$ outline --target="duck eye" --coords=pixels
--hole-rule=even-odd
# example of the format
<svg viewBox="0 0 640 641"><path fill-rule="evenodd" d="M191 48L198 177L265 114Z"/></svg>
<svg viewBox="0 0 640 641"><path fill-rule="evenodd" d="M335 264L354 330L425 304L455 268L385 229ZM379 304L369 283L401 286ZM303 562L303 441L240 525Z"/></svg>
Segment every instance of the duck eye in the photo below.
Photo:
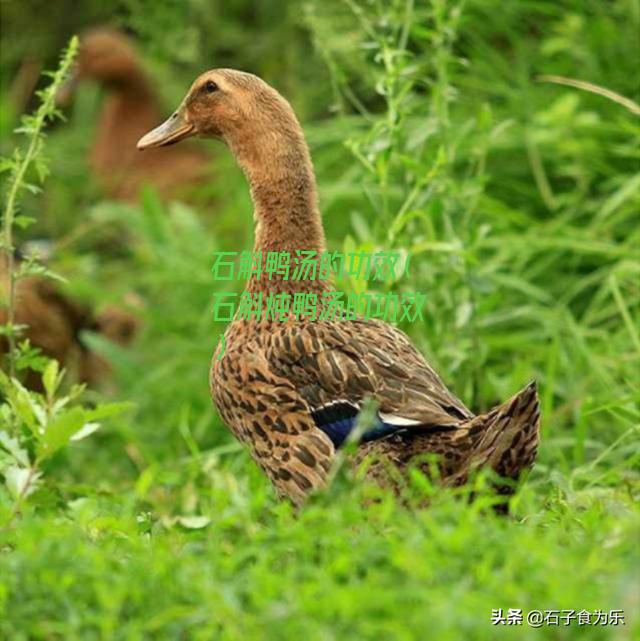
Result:
<svg viewBox="0 0 640 641"><path fill-rule="evenodd" d="M213 93L217 91L219 87L218 86L215 82L210 80L205 83L204 88L207 93Z"/></svg>

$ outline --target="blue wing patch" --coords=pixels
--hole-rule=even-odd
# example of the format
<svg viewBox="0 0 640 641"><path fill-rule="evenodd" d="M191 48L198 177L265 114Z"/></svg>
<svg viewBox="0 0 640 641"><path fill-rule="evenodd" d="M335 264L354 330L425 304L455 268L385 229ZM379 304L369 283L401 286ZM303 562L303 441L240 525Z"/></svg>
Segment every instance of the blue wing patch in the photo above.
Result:
<svg viewBox="0 0 640 641"><path fill-rule="evenodd" d="M312 411L312 416L318 428L325 432L337 449L342 446L355 426L360 409L353 404L346 401L337 401ZM360 439L361 443L377 440L406 429L408 423L400 424L394 424L388 420L383 420L378 414L378 423L363 434Z"/></svg>

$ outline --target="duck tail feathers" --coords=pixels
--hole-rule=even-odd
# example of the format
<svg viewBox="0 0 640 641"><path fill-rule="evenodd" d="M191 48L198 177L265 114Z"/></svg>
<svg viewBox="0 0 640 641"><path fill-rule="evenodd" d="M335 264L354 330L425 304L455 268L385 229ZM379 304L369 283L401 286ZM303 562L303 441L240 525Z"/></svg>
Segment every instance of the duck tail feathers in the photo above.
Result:
<svg viewBox="0 0 640 641"><path fill-rule="evenodd" d="M516 480L523 471L531 467L535 460L539 441L540 421L539 401L536 382L533 381L503 404L497 406L485 414L476 417L469 422L469 434L477 434L471 457L471 468L489 466L501 477Z"/></svg>

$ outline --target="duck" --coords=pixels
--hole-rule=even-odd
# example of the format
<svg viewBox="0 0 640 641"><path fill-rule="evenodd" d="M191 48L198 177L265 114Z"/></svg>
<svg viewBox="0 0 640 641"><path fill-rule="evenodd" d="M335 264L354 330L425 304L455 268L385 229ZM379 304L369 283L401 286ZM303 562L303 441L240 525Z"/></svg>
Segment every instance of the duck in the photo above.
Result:
<svg viewBox="0 0 640 641"><path fill-rule="evenodd" d="M287 314L276 320L263 314L256 318L239 318L236 312L214 354L210 374L210 393L224 422L244 445L280 495L299 505L330 482L335 461L340 457L364 472L359 478L399 492L413 466L445 486L462 486L477 469L490 468L503 481L498 492L508 495L536 459L540 428L539 398L535 381L486 413L474 414L448 388L403 331L383 320L367 318L310 320ZM264 265L268 252L311 252L318 258L326 249L314 171L303 131L289 102L275 89L255 75L237 70L215 69L198 76L172 117L142 137L137 145L140 150L157 149L194 136L223 140L247 178L253 203L255 226L254 253ZM335 291L330 279L293 281L275 273L263 279L257 269L248 279L245 291L252 295L273 295L303 292L324 301ZM360 417L368 406L376 407L373 422L362 432ZM437 475L425 460L430 454L437 462Z"/></svg>
<svg viewBox="0 0 640 641"><path fill-rule="evenodd" d="M94 388L103 383L110 374L111 368L107 361L88 347L81 336L84 331L90 331L103 336L111 342L122 347L129 346L139 331L140 321L136 315L123 306L111 304L99 311L72 298L52 279L36 275L20 278L16 285L14 323L24 327L19 340L28 339L31 346L36 348L46 357L57 360L64 367L74 370L77 380ZM33 369L27 369L23 382L27 388L36 392L43 392L41 373ZM9 282L6 260L0 260L0 298L7 299ZM8 313L6 305L0 305L0 326L8 323ZM0 356L7 354L9 347L7 338L0 336ZM24 256L18 251L14 260L14 268L18 269Z"/></svg>
<svg viewBox="0 0 640 641"><path fill-rule="evenodd" d="M57 103L62 106L68 103L79 84L86 81L94 81L104 89L107 95L98 120L96 134L90 153L89 164L94 180L108 199L136 203L145 184L153 187L162 200L189 199L194 187L203 184L211 166L211 159L202 150L190 147L178 148L163 154L153 153L143 156L136 153L135 144L139 137L163 117L163 111L153 83L145 71L132 42L125 34L108 27L97 27L81 34L79 52L72 74L57 95Z"/></svg>

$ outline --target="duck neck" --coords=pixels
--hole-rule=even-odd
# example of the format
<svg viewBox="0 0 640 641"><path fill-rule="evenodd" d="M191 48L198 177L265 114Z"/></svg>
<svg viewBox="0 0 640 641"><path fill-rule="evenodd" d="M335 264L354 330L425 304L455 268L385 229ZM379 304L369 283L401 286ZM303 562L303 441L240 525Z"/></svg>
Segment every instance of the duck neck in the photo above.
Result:
<svg viewBox="0 0 640 641"><path fill-rule="evenodd" d="M123 167L128 167L137 154L135 144L141 133L153 127L161 118L161 112L155 94L142 72L128 75L119 81L106 85L108 95L102 109L97 135L92 152L92 161L95 168L104 174L113 171L121 173Z"/></svg>
<svg viewBox="0 0 640 641"><path fill-rule="evenodd" d="M231 146L248 180L254 205L255 234L254 253L261 252L263 265L268 252L288 252L292 266L299 251L313 251L317 260L325 248L325 239L318 204L315 178L308 148L297 123L288 130L274 134L269 132L256 136L249 136L244 140ZM292 282L274 274L271 279L251 277L248 286L249 290L283 290L312 291L326 288L326 281L304 281Z"/></svg>

